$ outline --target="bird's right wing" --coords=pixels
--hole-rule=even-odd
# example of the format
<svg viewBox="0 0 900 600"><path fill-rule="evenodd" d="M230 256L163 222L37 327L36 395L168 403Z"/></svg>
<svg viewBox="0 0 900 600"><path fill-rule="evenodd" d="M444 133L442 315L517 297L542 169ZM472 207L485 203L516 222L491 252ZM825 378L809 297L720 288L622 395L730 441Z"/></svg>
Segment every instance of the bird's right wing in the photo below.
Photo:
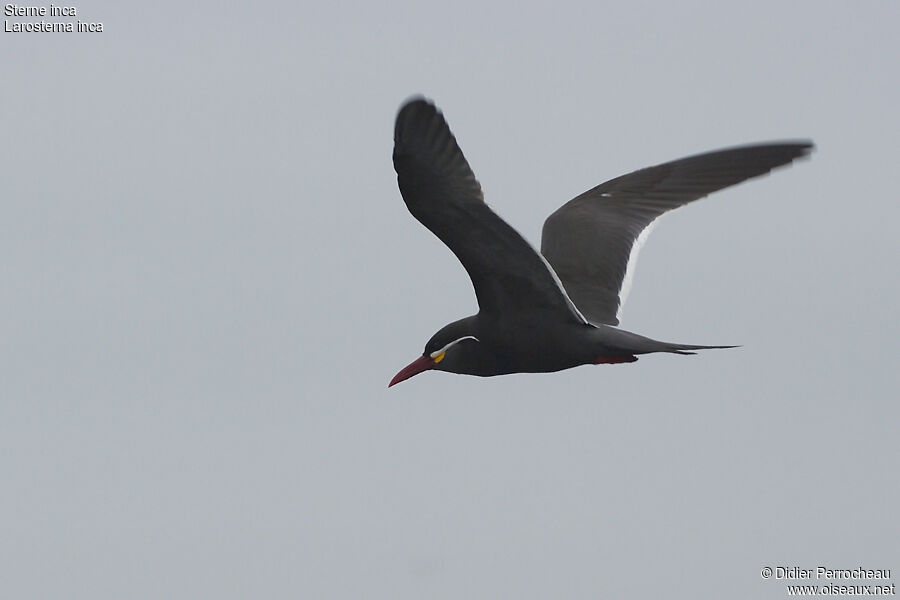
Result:
<svg viewBox="0 0 900 600"><path fill-rule="evenodd" d="M548 217L543 228L541 252L553 267L575 305L592 323L618 325L620 311L628 291L638 251L654 220L665 213L716 191L766 173L810 153L813 143L801 141L742 146L692 156L636 171L606 182L574 198Z"/></svg>
<svg viewBox="0 0 900 600"><path fill-rule="evenodd" d="M428 100L417 98L406 103L398 114L395 127L393 160L401 193L411 214L447 245L459 259L471 278L481 311L488 315L513 314L518 311L540 310L559 319L588 323L569 299L556 275L541 255L517 232L485 204L480 186L441 113Z"/></svg>

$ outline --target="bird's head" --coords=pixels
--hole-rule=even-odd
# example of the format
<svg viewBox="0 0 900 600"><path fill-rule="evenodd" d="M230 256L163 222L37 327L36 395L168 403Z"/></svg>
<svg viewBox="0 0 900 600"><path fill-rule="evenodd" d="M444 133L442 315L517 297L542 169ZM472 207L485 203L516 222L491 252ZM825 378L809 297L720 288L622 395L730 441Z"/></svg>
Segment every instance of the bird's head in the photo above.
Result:
<svg viewBox="0 0 900 600"><path fill-rule="evenodd" d="M395 375L388 385L390 387L424 371L433 369L457 373L471 373L469 365L475 357L480 345L478 338L473 334L471 317L447 325L435 334L427 343L422 355Z"/></svg>

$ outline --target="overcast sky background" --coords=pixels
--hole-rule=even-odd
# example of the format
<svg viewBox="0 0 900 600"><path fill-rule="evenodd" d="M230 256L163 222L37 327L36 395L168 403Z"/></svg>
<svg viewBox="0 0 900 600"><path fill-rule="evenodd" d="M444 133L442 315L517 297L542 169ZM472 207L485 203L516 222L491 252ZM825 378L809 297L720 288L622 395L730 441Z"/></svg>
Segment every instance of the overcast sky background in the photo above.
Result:
<svg viewBox="0 0 900 600"><path fill-rule="evenodd" d="M0 596L7 598L783 598L784 583L760 578L762 566L900 568L898 354L898 188L900 3L626 3L407 4L98 2L77 2L77 19L104 23L101 34L1 33L0 209ZM650 355L633 364L483 379L428 372L388 390L386 384L442 325L477 310L469 280L452 254L406 212L391 163L393 119L402 100L423 92L440 105L495 210L537 246L544 217L575 195L624 172L717 147L782 138L812 138L818 146L813 158L665 216L643 250L622 327L660 340L744 346L690 357Z"/></svg>

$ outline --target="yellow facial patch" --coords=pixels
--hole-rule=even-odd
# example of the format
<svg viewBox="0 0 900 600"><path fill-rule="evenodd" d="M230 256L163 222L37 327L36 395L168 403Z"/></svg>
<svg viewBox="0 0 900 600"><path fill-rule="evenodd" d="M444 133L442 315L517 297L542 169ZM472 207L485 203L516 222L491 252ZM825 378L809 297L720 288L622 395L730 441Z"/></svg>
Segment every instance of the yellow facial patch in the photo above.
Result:
<svg viewBox="0 0 900 600"><path fill-rule="evenodd" d="M434 362L434 363L438 363L442 361L443 360L445 356L445 352L440 352L438 355L433 358Z"/></svg>

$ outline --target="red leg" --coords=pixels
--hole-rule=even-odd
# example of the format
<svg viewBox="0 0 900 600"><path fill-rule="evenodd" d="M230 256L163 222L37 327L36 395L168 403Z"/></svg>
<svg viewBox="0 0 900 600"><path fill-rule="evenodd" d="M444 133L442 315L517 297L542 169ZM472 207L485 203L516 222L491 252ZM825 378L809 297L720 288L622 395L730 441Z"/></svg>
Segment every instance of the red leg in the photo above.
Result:
<svg viewBox="0 0 900 600"><path fill-rule="evenodd" d="M631 355L620 355L618 356L601 356L596 358L594 362L596 364L612 364L629 363L637 361L639 359L635 356Z"/></svg>

